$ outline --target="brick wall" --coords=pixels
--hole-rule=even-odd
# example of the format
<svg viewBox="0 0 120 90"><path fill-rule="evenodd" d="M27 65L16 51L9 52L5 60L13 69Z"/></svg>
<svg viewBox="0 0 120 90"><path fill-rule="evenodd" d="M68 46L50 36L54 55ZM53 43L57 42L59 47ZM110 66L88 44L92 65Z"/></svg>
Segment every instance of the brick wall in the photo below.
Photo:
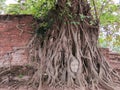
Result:
<svg viewBox="0 0 120 90"><path fill-rule="evenodd" d="M0 66L8 65L12 64L13 65L20 65L24 64L28 62L27 59L27 53L24 47L25 47L25 46L28 42L31 39L34 26L35 22L34 18L30 15L0 15Z"/></svg>
<svg viewBox="0 0 120 90"><path fill-rule="evenodd" d="M113 68L119 70L120 72L120 54L114 52L110 52L109 55L110 64L111 64Z"/></svg>
<svg viewBox="0 0 120 90"><path fill-rule="evenodd" d="M113 68L119 70L120 72L120 54L115 52L110 51L109 48L100 48L100 50L105 57L107 61L108 59L108 61Z"/></svg>
<svg viewBox="0 0 120 90"><path fill-rule="evenodd" d="M103 54L108 61L109 59L109 51L110 53L109 48L100 48L98 49L102 52L102 56Z"/></svg>

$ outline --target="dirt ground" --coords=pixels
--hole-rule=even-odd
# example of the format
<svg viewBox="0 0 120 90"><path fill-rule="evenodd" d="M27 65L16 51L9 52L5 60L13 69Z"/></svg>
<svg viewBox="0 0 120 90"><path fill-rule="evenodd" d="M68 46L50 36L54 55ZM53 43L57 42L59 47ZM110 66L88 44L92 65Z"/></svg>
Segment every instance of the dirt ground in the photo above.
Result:
<svg viewBox="0 0 120 90"><path fill-rule="evenodd" d="M36 90L34 89L25 87L21 87L17 89L10 89L10 88L6 86L7 87L1 87L0 90Z"/></svg>
<svg viewBox="0 0 120 90"><path fill-rule="evenodd" d="M28 67L23 67L19 66L21 67L12 67L11 71L9 71L9 70L0 74L0 82L1 80L4 81L5 84L4 85L0 85L0 90L38 90L36 89L31 87L23 86L23 84L25 81L29 81L29 80L31 76L34 71L34 69L30 67L26 66ZM44 87L40 90L86 90L82 88L81 89L77 89L63 88L65 89L61 88L61 89L54 88L50 87L52 88L45 86L47 87ZM16 85L20 84L22 85L18 88L10 88L11 84L12 86L13 84L17 84ZM8 80L10 79L11 76L13 81ZM115 90L120 90L120 88L116 88ZM10 75L9 77L9 73L11 73ZM119 70L116 71L120 72ZM0 71L2 71L1 68ZM102 88L101 90L103 90ZM27 71L29 72L26 72ZM16 82L13 82L14 81ZM20 82L17 82L18 81Z"/></svg>
<svg viewBox="0 0 120 90"><path fill-rule="evenodd" d="M35 89L30 87L29 88L25 86L22 86L16 89L11 88L6 86L2 87L0 87L0 90L37 90L39 89ZM56 88L48 87L44 87L41 89L39 90L86 90L84 88L78 89L79 88L74 89L70 88L63 88L65 89L61 88L60 89ZM117 87L113 90L120 90L120 87ZM98 89L101 90L107 90L105 89Z"/></svg>

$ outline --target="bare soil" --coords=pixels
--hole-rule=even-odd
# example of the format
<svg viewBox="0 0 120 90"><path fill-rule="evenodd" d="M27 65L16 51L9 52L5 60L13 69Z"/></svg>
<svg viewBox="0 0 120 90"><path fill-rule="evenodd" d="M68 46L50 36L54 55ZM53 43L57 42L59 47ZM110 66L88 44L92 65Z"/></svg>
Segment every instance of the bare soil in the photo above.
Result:
<svg viewBox="0 0 120 90"><path fill-rule="evenodd" d="M0 68L0 90L37 90L37 89L30 87L29 87L25 84L29 81L36 70L33 68L29 66L13 66L11 67L4 67ZM41 89L44 90L85 90L83 89L74 89L66 88L62 89L64 88L58 88L60 89L56 88L48 87L49 86L45 86ZM119 88L115 90L120 90L120 88ZM119 72L120 72L120 70L116 70ZM2 72L3 71L5 72Z"/></svg>

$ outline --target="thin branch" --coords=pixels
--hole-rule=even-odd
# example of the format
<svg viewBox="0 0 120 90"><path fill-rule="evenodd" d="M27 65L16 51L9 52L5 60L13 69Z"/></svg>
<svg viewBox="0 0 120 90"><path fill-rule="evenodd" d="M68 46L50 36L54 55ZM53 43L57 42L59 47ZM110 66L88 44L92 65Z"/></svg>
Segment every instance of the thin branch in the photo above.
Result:
<svg viewBox="0 0 120 90"><path fill-rule="evenodd" d="M96 7L95 2L96 1L92 0L93 2L94 9L96 18L96 22L97 21L99 20L97 11Z"/></svg>

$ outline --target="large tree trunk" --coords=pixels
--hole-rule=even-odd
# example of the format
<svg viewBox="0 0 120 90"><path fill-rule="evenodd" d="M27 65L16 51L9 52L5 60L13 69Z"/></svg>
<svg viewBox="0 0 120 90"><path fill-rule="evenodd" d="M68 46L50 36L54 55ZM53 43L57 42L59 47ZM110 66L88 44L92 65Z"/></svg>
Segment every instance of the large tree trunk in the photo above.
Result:
<svg viewBox="0 0 120 90"><path fill-rule="evenodd" d="M120 86L120 83L119 78L113 71L108 64L105 59L101 54L97 46L97 44L99 33L99 23L97 20L93 20L93 18L91 14L90 13L90 7L87 1L85 0L58 0L58 2L52 16L52 19L54 19L54 22L52 26L47 32L45 37L41 39L40 35L36 35L33 41L32 40L34 47L30 49L32 52L31 56L35 58L37 70L34 75L32 80L31 81L35 86L37 82L38 84L38 90L43 90L42 87L46 86L59 88L60 87L64 87L62 88L68 87L73 88L77 88L80 90L100 90L100 88L102 88L106 90L117 90L115 86L117 85ZM119 82L115 84L113 77Z"/></svg>

